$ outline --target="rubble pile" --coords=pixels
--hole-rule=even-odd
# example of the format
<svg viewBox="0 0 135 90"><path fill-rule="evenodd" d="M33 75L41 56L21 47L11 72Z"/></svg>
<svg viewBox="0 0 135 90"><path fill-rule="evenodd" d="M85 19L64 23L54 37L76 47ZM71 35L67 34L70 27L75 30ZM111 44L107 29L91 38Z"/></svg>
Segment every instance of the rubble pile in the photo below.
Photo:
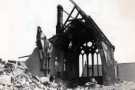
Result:
<svg viewBox="0 0 135 90"><path fill-rule="evenodd" d="M47 80L43 80L43 79L38 77L34 75L29 72L26 66L20 63L18 64L19 63L14 63L6 62L8 63L2 62L4 63L0 63L0 90L64 90L61 88L63 87L58 84L54 82L51 82Z"/></svg>
<svg viewBox="0 0 135 90"><path fill-rule="evenodd" d="M102 85L95 84L94 87L90 85L89 86L83 85L85 86L78 86L73 89L72 89L71 88L67 90L71 90L135 90L135 82L129 81L121 81L123 82L115 83L116 84L106 86Z"/></svg>
<svg viewBox="0 0 135 90"><path fill-rule="evenodd" d="M1 63L0 61L0 90L135 90L135 82L122 81L122 82L109 86L100 85L95 82L89 82L87 83L83 86L78 86L74 88L66 88L63 83L63 82L58 80L54 81L50 81L48 77L39 77L34 75L30 73L25 65L26 64L20 63L14 63L6 62L8 63L3 62Z"/></svg>

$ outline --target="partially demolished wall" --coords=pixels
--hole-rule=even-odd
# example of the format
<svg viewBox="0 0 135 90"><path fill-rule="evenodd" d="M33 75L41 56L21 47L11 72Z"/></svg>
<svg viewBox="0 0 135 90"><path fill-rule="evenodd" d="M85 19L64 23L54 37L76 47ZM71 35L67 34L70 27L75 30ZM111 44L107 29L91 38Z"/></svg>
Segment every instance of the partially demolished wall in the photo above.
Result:
<svg viewBox="0 0 135 90"><path fill-rule="evenodd" d="M35 54L30 57L30 63L33 62L33 63L37 62L36 65L33 64L38 70L37 69L34 70L35 67L32 67L33 71L33 73L35 73L34 71L36 70L37 74L39 74L39 67L41 67L43 74L58 77L62 79L70 81L71 80L82 80L85 78L81 77L79 77L79 55L81 54L83 58L84 53L86 55L86 59L85 63L86 67L86 78L87 82L93 78L94 78L98 81L102 80L104 85L112 84L116 82L118 77L117 74L117 65L113 55L114 51L114 47L111 43L103 33L91 17L86 14L75 2L71 1L74 5L74 7L64 23L63 22L63 17L62 12L63 14L63 10L62 6L58 6L58 18L56 30L57 33L52 38L48 39L44 39L44 42L49 41L48 43L44 43L44 45L42 49L37 45L37 46L39 53ZM102 76L95 76L93 73L95 72L94 68L95 64L94 54L100 55L101 60L102 72ZM75 10L79 11L75 18L71 18L71 16L74 11ZM88 44L90 41L92 44L90 47ZM51 48L52 48L51 52L47 51ZM38 54L40 55L35 58L33 58ZM89 55L91 55L91 59L90 61ZM91 62L91 65L89 65L89 62ZM92 72L92 76L91 74L90 76L90 72ZM78 17L80 14L81 18ZM92 68L90 70L89 66L90 67ZM97 66L100 64L95 65ZM84 61L84 59L81 60Z"/></svg>

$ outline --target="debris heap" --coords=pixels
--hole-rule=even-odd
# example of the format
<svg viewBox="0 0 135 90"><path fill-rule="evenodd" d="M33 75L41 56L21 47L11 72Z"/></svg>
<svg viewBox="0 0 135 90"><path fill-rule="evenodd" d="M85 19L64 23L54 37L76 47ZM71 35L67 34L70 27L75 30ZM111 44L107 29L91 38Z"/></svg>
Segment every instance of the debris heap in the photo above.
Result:
<svg viewBox="0 0 135 90"><path fill-rule="evenodd" d="M0 63L0 90L55 90L60 89L58 90L63 90L62 87L63 86L59 86L61 85L54 83L56 82L50 82L48 77L44 77L44 79L36 76L30 73L25 65L23 65L23 63L14 63L6 62L8 63L3 62L5 63Z"/></svg>

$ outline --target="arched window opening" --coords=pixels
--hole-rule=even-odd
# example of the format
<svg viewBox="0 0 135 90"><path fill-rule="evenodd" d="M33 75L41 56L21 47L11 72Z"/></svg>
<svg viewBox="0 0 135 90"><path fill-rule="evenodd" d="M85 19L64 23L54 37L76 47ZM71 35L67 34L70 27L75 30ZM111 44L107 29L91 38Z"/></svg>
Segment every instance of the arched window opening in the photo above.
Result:
<svg viewBox="0 0 135 90"><path fill-rule="evenodd" d="M98 54L98 76L102 76L104 74L102 73L103 71L102 67L103 69L101 58L100 54Z"/></svg>
<svg viewBox="0 0 135 90"><path fill-rule="evenodd" d="M79 77L83 76L82 75L83 65L83 55L81 53L79 56Z"/></svg>
<svg viewBox="0 0 135 90"><path fill-rule="evenodd" d="M97 76L97 56L95 52L94 55L94 76Z"/></svg>
<svg viewBox="0 0 135 90"><path fill-rule="evenodd" d="M101 58L99 52L99 50L97 49L95 49L95 44L96 46L95 42L94 44L91 42L86 42L88 43L84 43L80 48L79 61L79 77L97 77L102 76L102 67Z"/></svg>
<svg viewBox="0 0 135 90"><path fill-rule="evenodd" d="M92 57L90 52L88 58L89 56L89 65L88 63L89 69L89 76L93 75L92 74L92 70L91 72L92 66L92 58L91 60Z"/></svg>

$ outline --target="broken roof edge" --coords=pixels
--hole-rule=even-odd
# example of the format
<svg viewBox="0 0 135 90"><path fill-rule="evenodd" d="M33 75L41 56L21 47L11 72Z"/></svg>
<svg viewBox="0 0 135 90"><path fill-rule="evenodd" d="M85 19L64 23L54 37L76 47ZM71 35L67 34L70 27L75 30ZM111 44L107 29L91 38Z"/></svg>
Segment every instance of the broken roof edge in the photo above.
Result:
<svg viewBox="0 0 135 90"><path fill-rule="evenodd" d="M95 29L95 31L96 29L99 34L100 36L101 34L101 36L105 42L107 44L114 49L115 49L115 47L104 34L95 22L92 18L92 17L87 15L73 0L70 0L71 3L75 5L74 6L77 10L82 16L86 21L88 21L89 24L93 25L93 26Z"/></svg>

